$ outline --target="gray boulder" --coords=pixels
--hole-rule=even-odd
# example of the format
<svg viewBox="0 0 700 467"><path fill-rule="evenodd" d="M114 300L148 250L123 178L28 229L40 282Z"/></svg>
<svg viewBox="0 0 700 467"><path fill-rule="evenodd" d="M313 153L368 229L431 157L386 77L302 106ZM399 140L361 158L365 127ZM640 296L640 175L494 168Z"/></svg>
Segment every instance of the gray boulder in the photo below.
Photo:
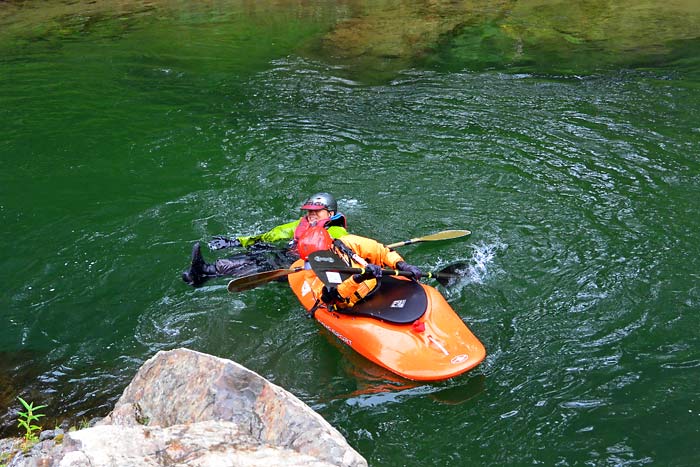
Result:
<svg viewBox="0 0 700 467"><path fill-rule="evenodd" d="M186 349L159 352L144 363L126 389L110 414L93 427L65 434L62 445L37 446L30 457L15 457L10 465L39 465L67 467L100 466L325 466L366 467L367 461L349 445L341 434L320 416L293 395L235 362Z"/></svg>

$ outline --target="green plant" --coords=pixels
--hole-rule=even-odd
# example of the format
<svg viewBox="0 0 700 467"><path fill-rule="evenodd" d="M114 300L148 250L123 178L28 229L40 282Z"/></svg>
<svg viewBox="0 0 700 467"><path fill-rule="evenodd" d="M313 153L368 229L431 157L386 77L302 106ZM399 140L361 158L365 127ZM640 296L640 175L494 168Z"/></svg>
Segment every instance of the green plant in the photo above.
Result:
<svg viewBox="0 0 700 467"><path fill-rule="evenodd" d="M34 406L33 403L27 403L25 400L18 396L17 398L25 408L24 412L20 411L18 414L18 427L23 428L25 431L24 435L25 443L39 440L37 435L41 430L41 426L33 424L35 422L45 415L40 413L35 413L40 409L47 407L46 405Z"/></svg>

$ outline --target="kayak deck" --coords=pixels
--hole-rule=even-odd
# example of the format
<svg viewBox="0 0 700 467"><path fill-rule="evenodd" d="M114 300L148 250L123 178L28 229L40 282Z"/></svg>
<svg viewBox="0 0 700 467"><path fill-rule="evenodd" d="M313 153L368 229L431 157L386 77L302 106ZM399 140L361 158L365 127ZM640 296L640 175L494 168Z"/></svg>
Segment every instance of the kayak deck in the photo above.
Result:
<svg viewBox="0 0 700 467"><path fill-rule="evenodd" d="M411 324L422 316L428 307L427 296L424 290L419 283L412 281L400 280L390 277L381 278L380 292L376 293L369 296L358 306L343 311L343 314L355 316L368 317L395 324Z"/></svg>

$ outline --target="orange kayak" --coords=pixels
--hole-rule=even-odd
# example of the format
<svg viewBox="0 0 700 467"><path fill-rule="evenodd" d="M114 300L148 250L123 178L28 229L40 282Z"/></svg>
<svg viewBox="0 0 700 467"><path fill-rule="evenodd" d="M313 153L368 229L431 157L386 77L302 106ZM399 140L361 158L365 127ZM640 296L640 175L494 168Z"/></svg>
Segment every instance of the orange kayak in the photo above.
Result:
<svg viewBox="0 0 700 467"><path fill-rule="evenodd" d="M484 347L438 291L433 287L401 277L383 277L378 291L346 313L340 313L320 306L314 313L314 318L344 343L366 358L398 375L411 380L434 381L450 378L468 371L476 366L485 358L486 352ZM294 293L308 312L316 304L310 285L315 276L312 270L303 270L288 276L289 283ZM303 261L299 260L291 268L303 267Z"/></svg>

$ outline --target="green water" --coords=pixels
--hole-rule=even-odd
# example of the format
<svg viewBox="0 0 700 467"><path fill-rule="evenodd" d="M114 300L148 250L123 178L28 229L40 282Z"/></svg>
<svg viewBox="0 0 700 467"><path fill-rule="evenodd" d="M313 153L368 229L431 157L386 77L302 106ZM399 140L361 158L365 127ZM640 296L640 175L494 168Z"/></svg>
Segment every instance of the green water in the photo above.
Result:
<svg viewBox="0 0 700 467"><path fill-rule="evenodd" d="M325 417L374 466L417 465L697 465L700 460L699 346L700 304L700 76L699 7L692 2L458 2L178 2L89 4L54 2L0 2L0 272L0 424L4 435L15 433L16 395L47 405L48 423L105 415L142 362L156 351L184 346L240 362L298 396ZM335 193L353 231L389 243L452 228L472 229L469 239L404 247L401 252L413 263L433 269L459 259L470 262L470 270L458 287L440 290L486 347L489 355L476 370L448 381L428 385L399 380L348 350L304 315L291 292L280 283L229 296L222 280L193 291L179 280L193 242L221 233L255 233L295 218L304 195L321 190Z"/></svg>

